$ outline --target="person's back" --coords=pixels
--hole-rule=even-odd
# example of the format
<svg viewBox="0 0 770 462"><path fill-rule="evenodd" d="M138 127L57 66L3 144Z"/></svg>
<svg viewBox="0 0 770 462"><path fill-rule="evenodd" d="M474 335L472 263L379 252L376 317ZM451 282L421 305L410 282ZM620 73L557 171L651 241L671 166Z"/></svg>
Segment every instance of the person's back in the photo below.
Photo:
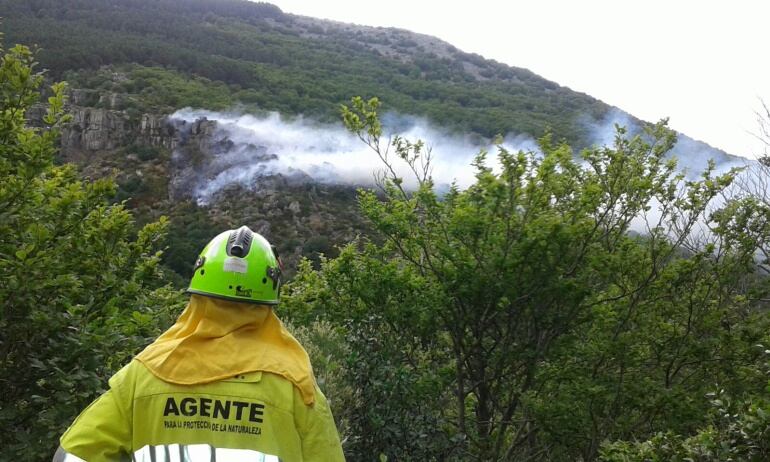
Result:
<svg viewBox="0 0 770 462"><path fill-rule="evenodd" d="M333 418L325 398L316 385L307 355L299 344L284 328L269 305L277 304L281 268L267 241L245 228L218 235L201 253L189 291L194 294L177 323L110 379L110 390L85 409L62 437L54 461L102 461L125 460L152 461L315 461L340 461L344 458Z"/></svg>
<svg viewBox="0 0 770 462"><path fill-rule="evenodd" d="M61 439L62 450L88 461L125 459L128 455L138 461L229 461L279 461L342 460L342 455L332 417L323 395L319 391L313 406L307 406L292 383L272 373L252 372L211 383L198 385L175 385L158 379L138 361L132 361L110 380L110 390L84 412Z"/></svg>

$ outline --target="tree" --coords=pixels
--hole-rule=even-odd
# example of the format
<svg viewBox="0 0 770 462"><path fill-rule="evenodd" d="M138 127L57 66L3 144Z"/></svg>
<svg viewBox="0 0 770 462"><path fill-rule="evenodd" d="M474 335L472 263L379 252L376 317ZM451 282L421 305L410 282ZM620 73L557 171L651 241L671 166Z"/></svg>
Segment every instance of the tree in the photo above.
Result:
<svg viewBox="0 0 770 462"><path fill-rule="evenodd" d="M708 400L710 406L701 412L706 418L696 427L663 427L648 437L637 435L624 441L603 442L600 459L606 461L698 461L703 462L729 460L760 461L770 459L770 448L767 443L770 432L768 375L767 320L768 261L770 238L770 203L767 180L770 166L766 153L755 163L748 163L736 179L735 184L724 193L725 206L711 214L710 253L700 255L701 259L708 257L711 269L700 287L685 286L692 306L699 310L713 311L726 329L738 328L737 335L723 331L730 343L712 334L694 344L707 345L708 354L702 354L702 360L718 363L729 357L730 367L711 368L699 366L704 376L691 381L690 396L678 396L675 401L690 400L702 396ZM767 145L769 112L763 103L764 112L758 115L760 130L758 137ZM749 314L743 323L729 320L741 305ZM696 326L695 331L708 332ZM730 287L728 294L720 291Z"/></svg>
<svg viewBox="0 0 770 462"><path fill-rule="evenodd" d="M736 180L736 187L730 191L730 196L754 203L753 217L747 217L748 221L744 224L752 226L746 228L747 235L760 240L765 244L758 247L763 259L760 269L767 274L770 274L770 229L770 153L768 149L770 145L770 109L762 100L762 111L756 113L757 118L758 132L754 135L764 144L763 153L755 153L758 161L748 163L744 173Z"/></svg>
<svg viewBox="0 0 770 462"><path fill-rule="evenodd" d="M729 460L756 462L767 461L770 457L770 407L765 398L754 397L746 400L733 400L722 390L708 394L711 400L708 425L688 437L672 432L659 432L646 441L632 443L620 441L603 445L599 459L605 462L631 462L664 461L687 462L691 461L704 462L715 462Z"/></svg>
<svg viewBox="0 0 770 462"><path fill-rule="evenodd" d="M7 429L0 438L0 458L7 460L48 460L58 444L58 437L79 411L105 387L107 378L171 319L170 310L178 304L178 294L163 286L157 268L166 220L150 224L136 233L130 215L121 204L111 204L116 188L112 180L82 181L72 166L54 166L58 129L68 120L63 111L65 84L52 85L41 128L30 127L27 122L30 111L37 109L43 75L34 71L34 56L27 47L17 46L6 51L0 46L0 245L0 388L0 425Z"/></svg>
<svg viewBox="0 0 770 462"><path fill-rule="evenodd" d="M498 145L498 171L489 166L485 151L475 159L476 182L464 191L453 185L446 194L438 194L430 176L431 151L422 143L395 137L385 142L377 113L379 101L354 98L351 107L343 107L344 122L381 158L384 168L378 176L379 191L360 191L361 212L371 221L379 245L364 240L345 249L315 273L306 267L290 290L290 312L307 319L326 318L355 336L364 331L369 341L354 349L356 360L380 366L350 368L363 374L352 387L368 394L365 403L383 402L403 394L398 385L405 375L414 380L404 401L415 402L409 424L391 425L365 410L348 420L366 423L360 428L385 434L405 425L419 435L427 428L441 428L443 437L430 437L422 447L422 459L496 460L595 459L603 440L649 434L659 427L688 428L700 425L707 402L702 393L717 378L735 376L743 360L752 360L748 346L762 330L753 329L746 287L752 285L754 241L743 241L736 232L744 204L735 204L710 217L707 205L733 181L735 170L717 177L707 170L700 181L686 181L667 157L676 137L663 123L649 127L644 134L628 138L620 127L614 146L584 150L577 161L572 149L545 136L540 142L541 152L510 152ZM370 451L398 459L403 446L377 437L366 443ZM709 223L719 243L687 248L701 223ZM401 178L395 162L404 162L412 177ZM435 423L421 426L415 413L427 414L422 421Z"/></svg>

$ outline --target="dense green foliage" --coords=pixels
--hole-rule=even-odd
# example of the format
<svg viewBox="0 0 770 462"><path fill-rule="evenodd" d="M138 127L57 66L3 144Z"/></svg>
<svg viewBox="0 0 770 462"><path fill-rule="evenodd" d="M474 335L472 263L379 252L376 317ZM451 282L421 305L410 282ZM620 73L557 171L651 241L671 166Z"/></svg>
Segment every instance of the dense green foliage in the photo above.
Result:
<svg viewBox="0 0 770 462"><path fill-rule="evenodd" d="M131 215L119 204L110 204L116 188L110 179L84 183L72 166L53 166L58 127L67 119L62 113L64 85L52 87L44 128L28 128L25 119L26 111L38 100L42 76L33 71L33 57L27 48L15 47L4 53L0 65L0 383L3 391L0 401L0 425L7 429L0 438L0 460L49 460L61 434L74 416L106 386L106 379L167 324L180 301L179 294L161 285L157 269L165 221L149 224L136 233Z"/></svg>
<svg viewBox="0 0 770 462"><path fill-rule="evenodd" d="M315 22L282 13L277 7L240 0L164 0L148 2L143 0L80 0L76 1L40 0L27 1L1 0L0 9L4 18L1 27L10 43L33 43L42 47L38 59L58 79L70 70L87 69L87 73L106 65L132 63L169 68L213 82L210 98L203 98L206 108L215 108L227 101L221 97L226 87L238 102L288 114L301 113L330 120L336 117L335 108L352 94L380 95L392 110L429 117L438 125L488 136L524 133L539 138L550 125L556 134L581 147L591 142L584 118L601 119L610 108L605 104L544 79L524 69L514 68L459 51L449 44L431 45L418 42L419 37L394 29L364 31L324 22ZM161 108L170 103L174 95L151 95Z"/></svg>
<svg viewBox="0 0 770 462"><path fill-rule="evenodd" d="M619 442L605 445L602 449L601 460L607 462L696 462L741 461L761 462L770 459L770 408L765 401L744 403L733 403L724 396L712 395L712 406L709 425L688 438L671 432L655 434L649 441L631 443Z"/></svg>
<svg viewBox="0 0 770 462"><path fill-rule="evenodd" d="M248 92L236 91L221 82L212 81L203 77L188 77L172 70L156 67L147 67L133 64L114 67L106 67L96 70L69 71L64 75L68 83L76 87L103 92L118 93L123 97L115 109L127 111L132 117L147 113L172 113L180 107L195 107L213 110L222 110L235 107L239 102L250 100ZM100 103L95 101L87 106L100 107ZM115 79L115 75L120 75L120 79Z"/></svg>
<svg viewBox="0 0 770 462"><path fill-rule="evenodd" d="M620 442L603 449L608 460L624 460L636 451L662 451L656 460L668 460L671 441L683 442L690 433L709 426L715 388L737 400L766 400L765 347L768 318L762 305L768 286L754 260L757 249L768 242L768 205L740 195L713 214L706 205L734 180L735 171L717 177L706 171L701 181L684 181L665 157L675 139L665 125L652 126L644 136L626 137L621 129L613 147L585 150L577 164L569 147L541 140L543 154L498 152L502 168L498 174L485 165L485 152L476 159L477 182L464 192L456 189L438 198L424 164L422 144L396 138L388 155L381 144L376 100L354 99L353 109L344 109L345 122L386 161L380 180L384 201L372 192L360 192L361 209L385 244L380 246L363 241L345 248L339 257L325 262L319 272L305 265L291 285L284 307L295 324L332 323L350 349L337 359L336 366L352 372L338 386L345 390L345 405L337 411L346 423L346 453L351 460L369 460L378 453L394 461L417 455L420 460L594 460L609 441L654 438L638 447ZM693 436L705 447L725 447L734 453L768 455L761 442L768 429L763 407L756 403L747 412L704 433ZM415 192L405 191L389 166L398 160L410 164L421 187ZM646 236L629 234L631 222L647 210L652 199L660 203L661 217L649 218ZM745 445L730 436L746 431ZM710 233L698 234L704 222Z"/></svg>

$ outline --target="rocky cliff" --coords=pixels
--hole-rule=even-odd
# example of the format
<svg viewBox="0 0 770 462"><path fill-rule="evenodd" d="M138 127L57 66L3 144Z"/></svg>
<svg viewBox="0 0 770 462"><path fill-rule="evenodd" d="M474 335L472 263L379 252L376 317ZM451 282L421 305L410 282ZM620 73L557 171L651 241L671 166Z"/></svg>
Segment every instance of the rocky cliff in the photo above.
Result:
<svg viewBox="0 0 770 462"><path fill-rule="evenodd" d="M61 154L64 160L76 163L92 174L99 168L105 175L109 169L117 169L119 174L129 179L133 176L145 176L152 167L160 167L167 181L167 194L155 199L176 202L193 199L202 204L215 199L204 193L212 182L223 182L223 175L237 175L239 168L250 168L277 159L265 146L248 143L236 143L229 138L227 132L219 129L217 122L204 117L191 121L175 119L163 114L134 114L121 108L126 95L78 89L70 92L67 109L72 116L71 122L61 131ZM253 192L281 189L311 181L309 177L298 170L294 175L288 176L255 173L254 177L260 177L259 185L253 184L248 188Z"/></svg>
<svg viewBox="0 0 770 462"><path fill-rule="evenodd" d="M85 177L115 176L119 186L117 200L125 200L141 222L163 214L171 217L173 238L166 252L169 266L184 277L194 252L219 230L247 224L276 244L291 270L301 256L316 258L320 252L331 256L336 253L335 245L347 243L363 232L364 226L356 206L355 191L352 187L314 184L307 175L298 172L293 175L257 175L260 184L240 184L223 188L203 202L199 193L225 172L229 175L243 165L272 161L275 157L264 146L234 143L213 121L202 118L192 121L173 119L165 114L138 114L124 107L129 95L77 89L70 91L67 106L73 120L62 130L60 155L63 161L76 163ZM27 114L33 122L42 120L44 110L41 106ZM243 156L240 162L233 152Z"/></svg>
<svg viewBox="0 0 770 462"><path fill-rule="evenodd" d="M71 155L113 150L134 144L144 145L170 149L174 148L175 133L172 126L167 123L167 116L158 114L143 114L138 118L122 108L126 96L115 93L103 93L93 90L76 89L69 92L67 110L72 116L72 121L62 130L61 143L63 156L69 159Z"/></svg>

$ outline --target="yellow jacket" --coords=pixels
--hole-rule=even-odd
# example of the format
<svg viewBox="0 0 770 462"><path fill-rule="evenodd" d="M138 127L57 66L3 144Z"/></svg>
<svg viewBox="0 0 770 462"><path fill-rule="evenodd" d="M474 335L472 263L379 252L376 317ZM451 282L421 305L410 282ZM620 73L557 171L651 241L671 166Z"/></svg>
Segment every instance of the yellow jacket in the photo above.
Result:
<svg viewBox="0 0 770 462"><path fill-rule="evenodd" d="M271 373L253 372L203 385L176 385L158 379L138 361L132 361L110 379L110 389L83 411L61 439L60 460L111 461L123 460L230 461L344 461L335 424L324 395L317 387L313 406L306 405L299 391L291 382Z"/></svg>
<svg viewBox="0 0 770 462"><path fill-rule="evenodd" d="M188 306L174 325L109 380L110 389L85 409L61 438L55 461L108 461L125 460L148 461L266 461L273 462L344 461L338 434L327 401L315 383L307 353L283 326L270 307L225 301L203 296L193 295Z"/></svg>

